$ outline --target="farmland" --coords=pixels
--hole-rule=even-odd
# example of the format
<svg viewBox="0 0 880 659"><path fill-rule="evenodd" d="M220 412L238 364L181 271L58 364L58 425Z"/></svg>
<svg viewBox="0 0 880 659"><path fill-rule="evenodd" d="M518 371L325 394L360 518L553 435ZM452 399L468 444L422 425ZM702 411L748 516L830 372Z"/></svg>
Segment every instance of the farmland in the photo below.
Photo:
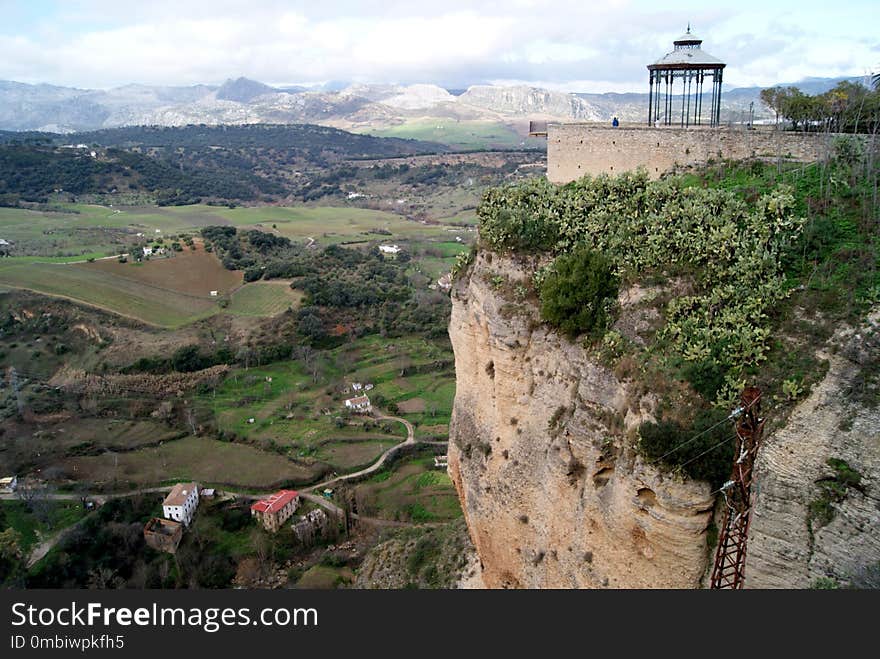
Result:
<svg viewBox="0 0 880 659"><path fill-rule="evenodd" d="M427 118L423 119L411 119L399 125L380 129L369 129L369 134L381 137L394 137L435 141L462 149L519 148L531 146L533 141L520 135L510 126L501 122L483 121L478 120L466 121L436 118Z"/></svg>
<svg viewBox="0 0 880 659"><path fill-rule="evenodd" d="M450 478L444 470L434 467L432 454L420 454L410 458L403 459L389 468L376 473L370 478L348 487L353 488L359 514L396 521L407 521L417 523L450 521L461 516L461 510L456 491Z"/></svg>
<svg viewBox="0 0 880 659"><path fill-rule="evenodd" d="M16 263L14 258L0 261L0 284L65 298L81 302L155 325L174 327L211 315L218 310L216 300L183 294L157 287L145 285L135 279L119 277L99 269L77 267L72 265L45 263Z"/></svg>
<svg viewBox="0 0 880 659"><path fill-rule="evenodd" d="M156 288L166 292L200 298L210 297L210 291L217 291L220 295L230 293L242 285L242 273L226 270L214 255L207 252L196 242L196 250L186 249L180 254L172 252L169 258L158 257L147 261L121 263L113 258L89 263L73 265L70 267L105 273L113 279L125 279L132 280L146 287Z"/></svg>
<svg viewBox="0 0 880 659"><path fill-rule="evenodd" d="M65 472L79 480L112 488L190 480L196 480L201 483L213 483L245 488L268 489L289 481L308 482L315 479L320 473L319 467L310 468L279 455L241 444L223 442L202 437L187 437L157 446L123 453L106 452L100 455L68 458L64 463Z"/></svg>
<svg viewBox="0 0 880 659"><path fill-rule="evenodd" d="M213 254L206 253L200 241L169 258L156 258L140 263L121 263L105 256L129 250L133 245L160 240L167 245L178 236L196 232L203 226L216 225L255 228L307 244L365 243L388 239L418 250L425 259L425 273L434 280L450 268L453 254L464 247L451 241L450 227L415 222L387 212L359 208L283 207L228 208L211 206L106 208L101 206L69 204L60 212L0 208L0 224L3 238L15 243L10 257L0 259L0 285L21 288L78 301L161 327L175 328L221 312L221 307L210 292L218 290L219 296L230 295L226 313L244 317L268 317L297 306L301 295L286 288L283 282L258 282L242 287L242 273L225 270ZM452 227L459 235L468 236L467 232Z"/></svg>
<svg viewBox="0 0 880 659"><path fill-rule="evenodd" d="M281 313L290 307L298 306L302 298L302 293L291 289L287 281L266 281L264 282L255 282L245 285L234 292L226 309L227 313L241 316L270 317Z"/></svg>
<svg viewBox="0 0 880 659"><path fill-rule="evenodd" d="M220 206L197 205L168 207L110 207L81 204L58 204L58 212L0 208L0 237L16 244L12 256L34 256L67 260L83 260L96 254L102 256L112 255L141 238L166 237L183 233L193 233L206 226L215 225L235 226L239 228L260 228L298 241L311 237L320 242L339 242L359 236L363 238L378 230L389 231L392 237L399 238L437 235L439 227L414 222L390 212L352 207L273 206L228 208Z"/></svg>

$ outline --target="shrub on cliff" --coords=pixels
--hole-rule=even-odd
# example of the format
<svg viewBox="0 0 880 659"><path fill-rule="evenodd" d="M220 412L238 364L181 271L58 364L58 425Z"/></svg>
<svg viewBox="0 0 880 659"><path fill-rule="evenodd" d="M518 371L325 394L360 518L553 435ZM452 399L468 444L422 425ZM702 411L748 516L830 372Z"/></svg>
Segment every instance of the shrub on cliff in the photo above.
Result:
<svg viewBox="0 0 880 659"><path fill-rule="evenodd" d="M594 333L605 329L608 323L610 305L617 296L619 282L613 271L611 262L603 255L582 245L569 254L559 256L540 285L541 318L571 337L584 333Z"/></svg>
<svg viewBox="0 0 880 659"><path fill-rule="evenodd" d="M720 487L729 477L735 447L733 422L726 419L727 411L713 408L699 413L689 429L674 421L646 422L639 427L640 440L637 446L639 453L651 462L659 462L672 469L681 468L682 472L694 479L707 481L715 488Z"/></svg>

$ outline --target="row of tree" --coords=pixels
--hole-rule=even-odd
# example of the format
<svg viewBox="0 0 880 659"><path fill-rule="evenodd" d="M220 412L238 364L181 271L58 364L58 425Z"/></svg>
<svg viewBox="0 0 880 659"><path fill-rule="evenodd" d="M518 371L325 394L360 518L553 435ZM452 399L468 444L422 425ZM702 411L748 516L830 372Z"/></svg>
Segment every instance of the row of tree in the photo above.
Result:
<svg viewBox="0 0 880 659"><path fill-rule="evenodd" d="M761 101L775 113L777 125L781 119L789 121L793 128L808 131L819 131L857 133L868 133L875 132L880 124L880 78L874 75L872 89L849 81L840 82L833 88L821 94L810 95L803 92L796 87L773 87L762 90L760 95Z"/></svg>

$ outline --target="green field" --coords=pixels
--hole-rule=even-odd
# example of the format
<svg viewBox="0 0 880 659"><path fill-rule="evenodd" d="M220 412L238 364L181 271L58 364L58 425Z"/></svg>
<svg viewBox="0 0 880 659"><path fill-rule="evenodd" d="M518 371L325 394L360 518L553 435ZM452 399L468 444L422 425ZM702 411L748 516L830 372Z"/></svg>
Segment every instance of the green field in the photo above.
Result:
<svg viewBox="0 0 880 659"><path fill-rule="evenodd" d="M65 213L6 208L0 208L0 237L15 243L15 253L36 256L41 259L84 260L90 256L115 255L141 233L146 238L196 232L203 227L211 225L225 225L274 231L295 240L304 240L310 236L320 242L339 242L357 236L370 237L369 231L381 229L391 231L393 237L437 235L437 227L414 222L389 212L349 207L276 206L227 208L203 205L164 207L121 207L113 209L102 206L78 204L64 204Z"/></svg>
<svg viewBox="0 0 880 659"><path fill-rule="evenodd" d="M470 120L461 121L452 119L430 118L421 118L408 121L400 125L387 128L366 130L369 134L381 137L392 137L433 141L463 149L508 148L521 148L530 146L530 140L520 135L508 125L498 122Z"/></svg>
<svg viewBox="0 0 880 659"><path fill-rule="evenodd" d="M71 265L40 263L17 263L15 259L5 259L0 262L0 283L11 286L75 300L158 326L176 327L211 315L219 310L216 300L184 294L162 288L150 286L138 281L115 276L111 273Z"/></svg>
<svg viewBox="0 0 880 659"><path fill-rule="evenodd" d="M195 480L201 483L212 483L244 488L270 488L284 481L307 482L313 481L318 472L308 466L294 462L283 456L242 444L223 442L201 437L188 438L167 442L160 446L122 453L112 453L67 459L64 464L66 473L77 479L108 486L150 484L188 480Z"/></svg>
<svg viewBox="0 0 880 659"><path fill-rule="evenodd" d="M229 305L225 311L234 315L260 317L268 317L277 315L292 307L297 307L302 299L302 293L291 289L287 282L265 282L259 281L244 285L232 294Z"/></svg>

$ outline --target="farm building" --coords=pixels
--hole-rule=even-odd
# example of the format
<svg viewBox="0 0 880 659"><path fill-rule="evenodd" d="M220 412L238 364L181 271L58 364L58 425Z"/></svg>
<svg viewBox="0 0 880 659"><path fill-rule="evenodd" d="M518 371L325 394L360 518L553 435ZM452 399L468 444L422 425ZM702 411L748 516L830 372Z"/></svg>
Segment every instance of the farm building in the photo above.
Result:
<svg viewBox="0 0 880 659"><path fill-rule="evenodd" d="M367 413L371 412L371 404L368 396L364 395L345 400L345 405L346 409L356 413Z"/></svg>
<svg viewBox="0 0 880 659"><path fill-rule="evenodd" d="M399 253L402 249L397 245L380 245L379 250L384 254L391 255L395 255Z"/></svg>
<svg viewBox="0 0 880 659"><path fill-rule="evenodd" d="M182 523L188 526L191 522L199 502L199 489L197 484L193 482L187 483L179 483L173 487L171 491L163 502L163 514L165 518L174 520Z"/></svg>
<svg viewBox="0 0 880 659"><path fill-rule="evenodd" d="M293 531L299 541L306 545L310 545L314 543L316 539L322 538L328 530L330 519L323 509L318 508L311 511L292 524Z"/></svg>
<svg viewBox="0 0 880 659"><path fill-rule="evenodd" d="M157 550L174 554L182 538L184 526L181 523L170 520L158 518L151 518L144 527L144 538L147 545Z"/></svg>
<svg viewBox="0 0 880 659"><path fill-rule="evenodd" d="M298 492L291 490L281 490L251 505L251 514L259 520L266 530L273 532L277 531L281 526L299 507L300 499Z"/></svg>
<svg viewBox="0 0 880 659"><path fill-rule="evenodd" d="M16 491L17 485L17 476L10 476L8 477L0 478L0 493L12 493Z"/></svg>

